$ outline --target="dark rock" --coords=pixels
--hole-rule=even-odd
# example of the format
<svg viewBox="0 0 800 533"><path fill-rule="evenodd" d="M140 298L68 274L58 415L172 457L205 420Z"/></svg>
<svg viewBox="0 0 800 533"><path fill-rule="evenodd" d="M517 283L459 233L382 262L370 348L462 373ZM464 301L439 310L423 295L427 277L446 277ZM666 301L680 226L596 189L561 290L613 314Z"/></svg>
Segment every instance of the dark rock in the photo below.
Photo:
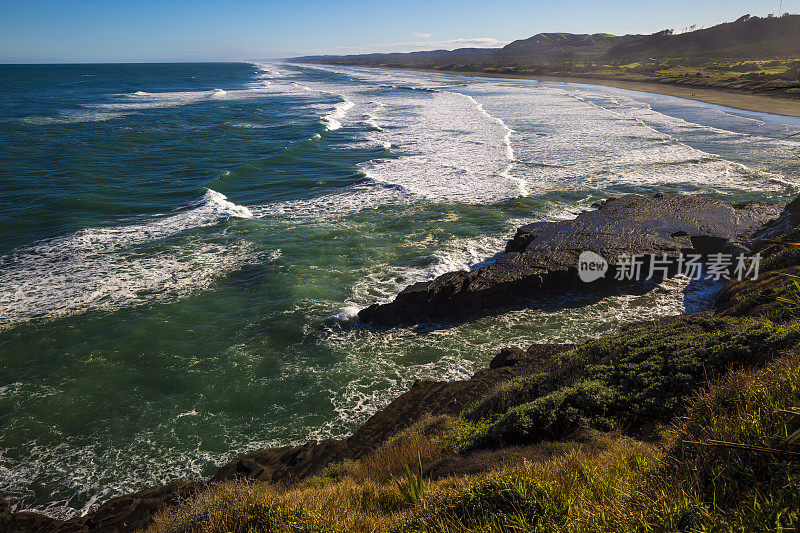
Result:
<svg viewBox="0 0 800 533"><path fill-rule="evenodd" d="M753 238L757 240L760 239L774 239L795 228L800 224L800 195L787 204L780 217L767 223L764 227L754 233Z"/></svg>
<svg viewBox="0 0 800 533"><path fill-rule="evenodd" d="M512 366L518 363L526 357L527 353L516 347L511 347L509 348L503 348L498 355L492 359L489 365L489 369L494 369L507 366Z"/></svg>
<svg viewBox="0 0 800 533"><path fill-rule="evenodd" d="M81 531L88 531L85 527L54 519L41 514L30 512L20 512L12 513L8 513L0 514L0 530L9 533L69 533Z"/></svg>
<svg viewBox="0 0 800 533"><path fill-rule="evenodd" d="M91 531L100 531L112 533L138 530L146 527L150 522L154 514L165 507L176 503L191 496L203 486L201 483L177 480L164 485L142 490L132 494L116 497L104 503L96 510L78 521Z"/></svg>
<svg viewBox="0 0 800 533"><path fill-rule="evenodd" d="M329 464L352 458L352 454L347 445L347 441L330 439L321 442L310 441L300 446L288 446L249 453L223 466L211 480L212 482L228 480L238 478L246 478L270 482L290 482L294 480L313 475Z"/></svg>
<svg viewBox="0 0 800 533"><path fill-rule="evenodd" d="M738 252L746 249L742 242L780 215L782 207L752 202L734 206L703 197L666 195L655 197L628 195L620 198L609 199L597 210L582 213L571 221L539 222L520 227L495 263L473 270L446 273L429 282L420 282L405 288L391 303L369 306L358 313L360 320L381 326L391 326L443 320L461 320L471 315L486 313L521 301L561 294L568 290L595 291L612 285L618 257L623 254L667 254L670 259L682 253ZM587 249L604 257L611 266L604 279L589 284L582 283L577 276L578 255Z"/></svg>

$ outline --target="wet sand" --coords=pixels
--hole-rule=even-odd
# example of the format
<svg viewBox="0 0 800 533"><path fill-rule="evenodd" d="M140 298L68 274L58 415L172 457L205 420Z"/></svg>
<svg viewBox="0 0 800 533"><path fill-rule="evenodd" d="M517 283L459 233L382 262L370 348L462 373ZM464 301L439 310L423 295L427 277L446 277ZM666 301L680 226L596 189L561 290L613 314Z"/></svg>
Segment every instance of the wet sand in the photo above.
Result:
<svg viewBox="0 0 800 533"><path fill-rule="evenodd" d="M445 71L426 69L415 69L403 68L397 70L415 70L447 75L515 79L524 79L605 86L629 90L659 94L683 98L742 110L800 117L800 98L796 99L779 96L770 96L766 94L754 94L740 91L717 88L690 87L650 82L644 82L621 80L612 80L575 77L525 75L473 72Z"/></svg>

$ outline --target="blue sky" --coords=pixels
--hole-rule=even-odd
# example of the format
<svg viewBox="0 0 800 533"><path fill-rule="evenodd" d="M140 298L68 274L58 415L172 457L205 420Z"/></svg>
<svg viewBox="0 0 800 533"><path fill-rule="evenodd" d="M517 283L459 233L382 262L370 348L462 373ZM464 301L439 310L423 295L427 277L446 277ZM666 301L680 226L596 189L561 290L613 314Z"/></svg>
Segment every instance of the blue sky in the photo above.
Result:
<svg viewBox="0 0 800 533"><path fill-rule="evenodd" d="M305 54L404 51L471 46L497 46L541 32L608 33L650 33L667 28L678 28L694 25L706 26L735 19L746 13L762 16L777 10L779 0L637 0L531 0L523 1L377 0L309 1L245 0L0 0L0 62L71 62L249 60L274 58ZM800 0L783 0L783 12L800 13Z"/></svg>

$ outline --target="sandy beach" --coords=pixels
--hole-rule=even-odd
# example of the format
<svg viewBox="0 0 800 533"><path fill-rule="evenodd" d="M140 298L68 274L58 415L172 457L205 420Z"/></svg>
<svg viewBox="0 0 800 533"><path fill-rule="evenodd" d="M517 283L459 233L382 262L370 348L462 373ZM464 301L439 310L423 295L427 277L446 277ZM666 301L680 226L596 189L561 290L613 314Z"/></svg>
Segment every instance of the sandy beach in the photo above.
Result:
<svg viewBox="0 0 800 533"><path fill-rule="evenodd" d="M692 87L664 84L660 83L559 76L523 75L462 71L454 72L426 69L417 69L404 68L396 70L414 70L449 75L494 78L523 79L605 86L629 90L659 94L683 98L742 110L790 116L800 117L800 100L762 94L754 94L732 90L712 88Z"/></svg>

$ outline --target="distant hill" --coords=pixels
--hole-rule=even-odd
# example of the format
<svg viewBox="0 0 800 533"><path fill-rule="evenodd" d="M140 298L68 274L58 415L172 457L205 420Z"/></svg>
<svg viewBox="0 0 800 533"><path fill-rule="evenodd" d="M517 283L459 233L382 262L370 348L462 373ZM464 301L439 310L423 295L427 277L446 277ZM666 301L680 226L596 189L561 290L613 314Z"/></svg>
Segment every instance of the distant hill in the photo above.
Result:
<svg viewBox="0 0 800 533"><path fill-rule="evenodd" d="M532 67L566 63L629 62L666 58L720 58L755 59L800 58L800 15L760 18L746 15L734 22L725 23L706 29L676 35L667 30L651 35L633 35L617 36L605 33L587 34L555 33L541 33L526 39L518 40L498 49L466 48L449 51L441 50L407 53L347 55L343 56L309 56L293 59L300 61L352 65L447 69L468 66L475 68Z"/></svg>
<svg viewBox="0 0 800 533"><path fill-rule="evenodd" d="M474 64L483 65L492 63L490 55L498 49L480 48L463 48L450 51L444 50L437 50L407 53L384 53L349 55L336 55L308 56L296 58L291 58L295 61L328 64L369 66L375 67L384 66L419 68L431 68L436 66L455 63L460 64Z"/></svg>
<svg viewBox="0 0 800 533"><path fill-rule="evenodd" d="M796 58L800 57L800 15L762 18L746 15L734 22L725 23L706 29L675 35L668 30L634 40L620 43L609 50L602 59L633 61L647 60L651 58L708 58L763 59Z"/></svg>
<svg viewBox="0 0 800 533"><path fill-rule="evenodd" d="M471 48L405 53L338 56L312 56L294 59L301 62L480 73L485 75L534 76L549 76L646 82L697 87L710 87L742 92L755 92L791 98L800 98L800 15L761 18L746 15L733 22L720 24L711 28L678 34L666 30L650 35L633 35L617 36L605 33L587 34L555 33L541 33L496 49Z"/></svg>
<svg viewBox="0 0 800 533"><path fill-rule="evenodd" d="M635 41L644 36L638 35L615 36L610 34L602 33L589 35L585 34L557 33L541 33L529 38L515 41L498 50L493 51L491 55L492 60L506 64L513 64L524 66L549 64L566 60L570 61L593 60L607 52L614 47Z"/></svg>
<svg viewBox="0 0 800 533"><path fill-rule="evenodd" d="M540 65L561 62L565 60L591 60L604 54L616 45L632 41L645 36L640 35L618 36L600 33L591 35L564 33L541 33L529 38L515 41L501 48L463 48L450 51L444 50L437 50L406 53L386 53L346 55L307 56L293 59L299 61L347 65L411 67L416 68L434 68L452 64L482 66L505 65L512 64L522 66Z"/></svg>

